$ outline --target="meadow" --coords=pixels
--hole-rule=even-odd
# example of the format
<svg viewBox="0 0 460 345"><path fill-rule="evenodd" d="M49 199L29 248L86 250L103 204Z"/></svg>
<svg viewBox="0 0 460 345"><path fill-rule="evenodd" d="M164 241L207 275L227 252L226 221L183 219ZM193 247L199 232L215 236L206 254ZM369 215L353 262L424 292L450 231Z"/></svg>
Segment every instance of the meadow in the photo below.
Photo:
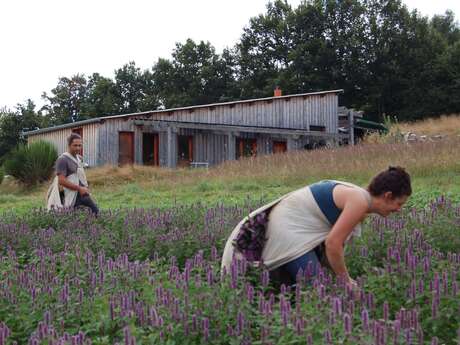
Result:
<svg viewBox="0 0 460 345"><path fill-rule="evenodd" d="M150 167L103 167L87 171L92 191L102 209L98 219L84 212L66 212L48 213L41 209L47 185L25 190L9 179L0 186L0 344L284 344L460 344L460 275L460 137L451 134L446 140L419 143L387 142L268 156L227 163L208 170L167 170ZM325 269L313 283L307 283L309 272L304 272L295 287L281 287L280 291L272 285L265 270L252 268L246 261L234 262L230 272L220 272L220 257L227 236L240 219L262 204L291 190L321 179L341 179L365 186L373 175L389 165L403 165L412 175L414 193L401 213L388 218L370 216L364 227L363 235L346 248L346 259L351 275L357 279L361 291L349 290Z"/></svg>

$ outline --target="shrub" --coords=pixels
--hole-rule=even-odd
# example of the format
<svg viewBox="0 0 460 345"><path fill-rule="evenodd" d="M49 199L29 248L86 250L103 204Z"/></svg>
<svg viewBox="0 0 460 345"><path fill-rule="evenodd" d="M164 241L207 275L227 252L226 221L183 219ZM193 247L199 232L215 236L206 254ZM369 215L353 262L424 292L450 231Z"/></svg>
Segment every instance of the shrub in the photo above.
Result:
<svg viewBox="0 0 460 345"><path fill-rule="evenodd" d="M1 185L4 178L4 171L2 167L0 167L0 183Z"/></svg>
<svg viewBox="0 0 460 345"><path fill-rule="evenodd" d="M54 164L58 156L56 148L50 143L42 141L38 141L29 145L30 146L22 145L20 146L11 153L4 164L5 172L11 175L22 183L27 185L31 185L45 181L49 179L52 173Z"/></svg>

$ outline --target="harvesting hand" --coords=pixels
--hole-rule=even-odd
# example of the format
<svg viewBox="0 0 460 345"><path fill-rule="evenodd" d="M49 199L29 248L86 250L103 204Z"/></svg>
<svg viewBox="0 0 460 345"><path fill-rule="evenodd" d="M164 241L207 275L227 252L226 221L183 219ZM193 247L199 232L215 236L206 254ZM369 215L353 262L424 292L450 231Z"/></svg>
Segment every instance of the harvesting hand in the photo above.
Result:
<svg viewBox="0 0 460 345"><path fill-rule="evenodd" d="M88 195L89 195L89 189L86 187L79 187L78 191L81 196Z"/></svg>
<svg viewBox="0 0 460 345"><path fill-rule="evenodd" d="M351 286L349 287L354 291L359 291L360 287L359 289L358 283L354 280L355 279L349 278L347 284L346 282L347 286Z"/></svg>

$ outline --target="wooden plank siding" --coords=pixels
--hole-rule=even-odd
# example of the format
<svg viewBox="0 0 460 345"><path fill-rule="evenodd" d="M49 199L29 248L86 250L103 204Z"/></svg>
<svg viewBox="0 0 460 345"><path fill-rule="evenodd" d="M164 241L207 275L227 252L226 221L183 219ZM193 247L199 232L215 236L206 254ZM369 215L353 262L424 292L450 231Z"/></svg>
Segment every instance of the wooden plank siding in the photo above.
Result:
<svg viewBox="0 0 460 345"><path fill-rule="evenodd" d="M83 128L85 162L92 166L108 164L117 166L119 157L119 132L133 132L134 144L134 164L143 164L143 133L158 133L158 162L160 166L174 168L178 160L178 136L190 136L194 162L206 162L211 166L229 159L236 159L238 150L235 143L240 139L256 139L257 155L270 154L274 149L274 141L285 143L288 151L305 148L312 144L335 140L338 132L338 92L331 91L317 94L309 94L225 103L167 110L115 116L91 120L64 126L65 128L39 130L28 134L29 143L41 139L53 142L61 153L66 150L66 139L74 128ZM324 132L319 131L324 127Z"/></svg>
<svg viewBox="0 0 460 345"><path fill-rule="evenodd" d="M134 132L134 163L138 164L142 164L143 157L142 156L142 131L139 127L134 125L129 119L125 119L109 119L99 126L99 134L98 166L106 164L113 165L118 165L119 145L119 132Z"/></svg>
<svg viewBox="0 0 460 345"><path fill-rule="evenodd" d="M223 105L212 107L205 107L196 109L172 111L171 113L152 113L150 118L158 120L200 123L254 126L266 127L300 129L308 130L310 125L321 126L326 126L326 133L337 133L338 121L337 113L338 103L338 96L335 94L325 94L321 95L317 95L293 98L275 99L250 103L243 103L231 105Z"/></svg>
<svg viewBox="0 0 460 345"><path fill-rule="evenodd" d="M56 148L59 155L67 151L67 139L75 128L81 128L83 132L83 161L91 166L95 166L98 165L98 147L99 123L94 123L82 126L78 124L74 127L67 128L49 132L41 133L28 137L28 144L41 140L52 143Z"/></svg>

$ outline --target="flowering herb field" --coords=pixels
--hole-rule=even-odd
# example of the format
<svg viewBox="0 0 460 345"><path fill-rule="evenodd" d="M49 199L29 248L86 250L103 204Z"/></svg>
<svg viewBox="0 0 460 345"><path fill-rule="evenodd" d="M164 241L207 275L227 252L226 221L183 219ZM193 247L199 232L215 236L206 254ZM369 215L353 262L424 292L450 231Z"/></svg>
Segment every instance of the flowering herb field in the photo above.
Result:
<svg viewBox="0 0 460 345"><path fill-rule="evenodd" d="M142 210L103 212L98 219L82 213L49 214L41 211L34 211L24 217L5 215L0 222L0 344L210 344L458 344L460 324L460 208L442 197L425 208L409 210L396 217L385 219L377 217L370 219L361 238L347 247L347 260L352 276L357 277L361 291L351 291L338 282L326 271L322 272L312 285L306 287L304 275L293 289L282 287L280 294L275 294L268 279L268 272L251 269L247 262L234 262L230 271L221 276L220 257L227 236L238 221L261 202L248 202L242 207L179 206L166 210Z"/></svg>

